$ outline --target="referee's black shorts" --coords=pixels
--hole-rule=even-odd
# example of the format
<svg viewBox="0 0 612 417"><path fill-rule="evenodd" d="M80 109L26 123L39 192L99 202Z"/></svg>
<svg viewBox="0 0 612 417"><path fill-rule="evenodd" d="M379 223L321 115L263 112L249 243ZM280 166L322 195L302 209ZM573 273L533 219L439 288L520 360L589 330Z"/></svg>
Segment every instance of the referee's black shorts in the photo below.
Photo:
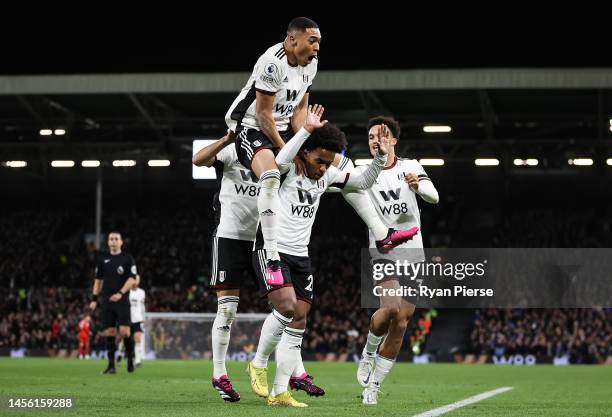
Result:
<svg viewBox="0 0 612 417"><path fill-rule="evenodd" d="M131 326L131 318L129 301L126 296L117 302L106 301L102 306L102 320L104 329L120 326Z"/></svg>

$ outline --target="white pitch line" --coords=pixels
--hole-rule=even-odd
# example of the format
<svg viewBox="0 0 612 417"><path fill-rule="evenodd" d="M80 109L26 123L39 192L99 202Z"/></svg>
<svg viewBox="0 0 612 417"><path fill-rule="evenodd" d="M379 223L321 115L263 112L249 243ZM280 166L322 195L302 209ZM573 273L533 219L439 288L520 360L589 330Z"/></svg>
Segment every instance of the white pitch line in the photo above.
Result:
<svg viewBox="0 0 612 417"><path fill-rule="evenodd" d="M414 417L436 417L454 410L467 405L482 401L489 398L502 393L509 391L513 389L513 387L502 387L497 389L485 392L447 405L413 416Z"/></svg>

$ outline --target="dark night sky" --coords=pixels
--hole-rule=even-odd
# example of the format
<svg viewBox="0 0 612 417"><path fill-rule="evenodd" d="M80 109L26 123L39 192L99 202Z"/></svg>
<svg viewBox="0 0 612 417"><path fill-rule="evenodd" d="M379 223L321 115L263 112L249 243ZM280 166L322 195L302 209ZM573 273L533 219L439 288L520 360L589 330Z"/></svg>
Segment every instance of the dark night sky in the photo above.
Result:
<svg viewBox="0 0 612 417"><path fill-rule="evenodd" d="M53 18L40 9L35 17L25 12L17 12L12 20L1 29L3 40L0 74L88 73L244 71L250 70L256 59L268 46L283 39L287 23L294 15L305 14L319 23L323 36L320 58L320 69L397 69L513 67L595 67L612 66L612 29L603 12L601 17L575 17L571 20L536 17L499 18L500 13L493 16L453 17L421 13L409 14L399 11L388 10L378 15L374 11L348 9L340 15L320 12L306 13L230 13L187 10L177 5L170 10L150 9L146 11L101 9L71 10L71 17ZM273 3L259 3L272 8Z"/></svg>

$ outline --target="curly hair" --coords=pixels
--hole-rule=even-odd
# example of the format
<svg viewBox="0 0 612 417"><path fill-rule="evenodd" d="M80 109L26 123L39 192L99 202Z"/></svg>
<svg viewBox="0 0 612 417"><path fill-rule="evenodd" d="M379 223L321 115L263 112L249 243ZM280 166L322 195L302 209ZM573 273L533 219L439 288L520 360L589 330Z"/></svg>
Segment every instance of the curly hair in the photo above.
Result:
<svg viewBox="0 0 612 417"><path fill-rule="evenodd" d="M318 148L324 149L338 153L342 152L347 147L347 141L344 133L336 126L330 123L326 123L323 127L314 130L301 148L305 150L312 150Z"/></svg>

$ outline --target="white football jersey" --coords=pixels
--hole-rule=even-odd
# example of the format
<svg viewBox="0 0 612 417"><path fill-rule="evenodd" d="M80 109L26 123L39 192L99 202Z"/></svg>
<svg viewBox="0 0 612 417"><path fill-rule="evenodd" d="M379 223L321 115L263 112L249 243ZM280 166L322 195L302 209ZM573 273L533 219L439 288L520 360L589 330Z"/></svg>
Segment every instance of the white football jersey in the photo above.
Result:
<svg viewBox="0 0 612 417"><path fill-rule="evenodd" d="M394 164L384 169L379 175L374 185L366 191L374 204L375 208L383 223L388 227L398 229L406 229L416 226L421 227L419 207L417 201L417 197L403 178L410 173L414 173L419 177L419 181L430 179L419 162L413 159L396 158ZM397 247L399 248L423 248L421 230L414 238ZM370 248L376 248L374 236L369 232ZM363 171L367 167L362 166L355 168L359 171Z"/></svg>
<svg viewBox="0 0 612 417"><path fill-rule="evenodd" d="M347 175L331 165L319 180L315 180L302 176L298 176L295 172L295 165L291 162L289 170L279 190L280 202L280 212L278 224L278 233L277 246L279 252L296 256L308 256L308 246L317 210L319 206L321 196L332 183L345 183ZM263 247L263 240L260 231L257 237L256 247Z"/></svg>
<svg viewBox="0 0 612 417"><path fill-rule="evenodd" d="M131 319L132 323L144 322L145 316L145 291L141 288L140 288L130 290L129 297L130 305Z"/></svg>
<svg viewBox="0 0 612 417"><path fill-rule="evenodd" d="M258 218L257 199L259 192L258 179L253 173L238 162L235 144L230 144L219 152L213 165L216 171L218 184L218 189L214 199L215 218L217 225L215 236L232 239L253 241L256 234Z"/></svg>
<svg viewBox="0 0 612 417"><path fill-rule="evenodd" d="M225 117L227 125L232 131L236 132L237 127L241 125L250 128L259 130L259 124L256 117L256 90L269 93L275 95L273 107L273 115L278 131L285 131L289 127L291 118L295 109L309 89L317 72L317 58L313 59L311 63L304 67L298 65L293 67L288 63L283 43L278 43L270 48L257 60L250 78L230 107Z"/></svg>

